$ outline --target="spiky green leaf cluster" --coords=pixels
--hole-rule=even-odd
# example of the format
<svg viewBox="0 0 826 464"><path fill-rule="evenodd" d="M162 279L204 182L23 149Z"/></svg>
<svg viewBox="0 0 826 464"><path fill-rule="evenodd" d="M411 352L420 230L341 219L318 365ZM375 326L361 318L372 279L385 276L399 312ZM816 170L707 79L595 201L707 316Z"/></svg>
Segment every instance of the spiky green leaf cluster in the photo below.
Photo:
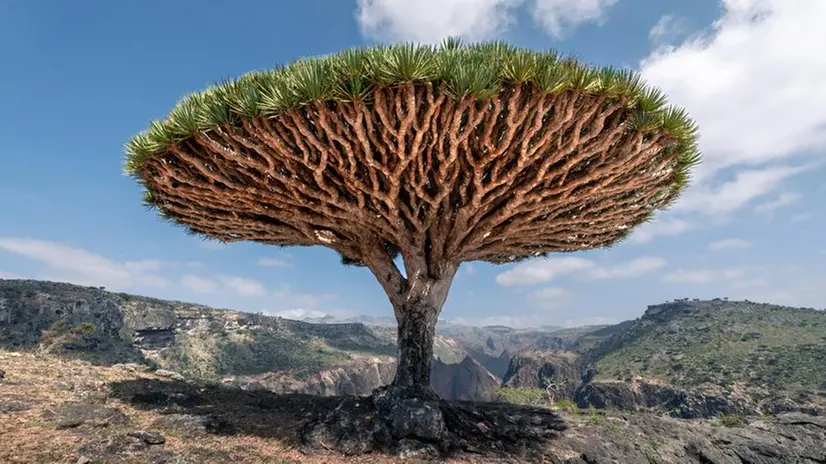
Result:
<svg viewBox="0 0 826 464"><path fill-rule="evenodd" d="M198 132L237 122L242 118L270 117L316 101L357 101L369 99L374 88L409 82L432 82L442 86L455 98L493 98L506 86L530 84L546 92L559 92L577 89L584 94L604 93L611 98L625 98L631 114L629 122L633 128L648 132L665 131L678 140L678 190L688 182L689 168L698 163L700 158L696 143L697 129L684 110L668 106L664 93L645 84L636 73L611 67L588 67L572 57L563 57L554 51L536 51L511 46L501 41L464 45L457 39L448 39L440 47L406 43L388 46L349 49L333 55L303 59L269 71L256 71L187 96L177 104L166 119L152 122L147 130L134 137L126 146L125 172L137 178L143 164L170 144L187 138Z"/></svg>

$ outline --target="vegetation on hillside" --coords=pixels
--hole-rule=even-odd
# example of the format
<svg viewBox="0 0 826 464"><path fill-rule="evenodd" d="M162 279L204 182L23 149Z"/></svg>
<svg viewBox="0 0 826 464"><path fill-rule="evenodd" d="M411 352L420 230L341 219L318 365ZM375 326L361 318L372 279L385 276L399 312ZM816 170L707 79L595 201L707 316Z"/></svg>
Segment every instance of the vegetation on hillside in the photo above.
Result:
<svg viewBox="0 0 826 464"><path fill-rule="evenodd" d="M632 324L627 329L617 333L589 353L589 357L599 371L598 378L630 380L636 376L664 381L675 386L695 389L728 388L739 385L763 391L768 395L782 390L804 395L826 396L826 312L747 302L713 301L679 302L650 307L646 315Z"/></svg>

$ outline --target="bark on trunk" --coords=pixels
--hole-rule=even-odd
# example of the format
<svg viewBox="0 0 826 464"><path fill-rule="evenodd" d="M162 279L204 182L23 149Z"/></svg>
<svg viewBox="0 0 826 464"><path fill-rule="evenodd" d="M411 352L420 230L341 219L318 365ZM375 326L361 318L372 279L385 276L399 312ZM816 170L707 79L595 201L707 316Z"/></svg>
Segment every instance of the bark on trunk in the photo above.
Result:
<svg viewBox="0 0 826 464"><path fill-rule="evenodd" d="M366 235L363 239L362 259L384 289L393 307L398 326L397 338L398 358L396 375L390 387L400 393L407 391L403 396L426 397L435 395L430 387L430 373L433 360L433 349L436 322L447 296L454 277L459 267L459 263L441 262L434 261L427 252L416 253L402 250L406 276L402 276L400 271L377 237ZM427 251L432 248L429 238L424 247Z"/></svg>
<svg viewBox="0 0 826 464"><path fill-rule="evenodd" d="M392 385L398 387L421 389L425 389L430 386L430 377L433 358L436 321L441 310L441 305L437 306L426 298L414 298L399 308L396 308L398 328L398 363L395 377Z"/></svg>
<svg viewBox="0 0 826 464"><path fill-rule="evenodd" d="M396 300L394 306L398 327L397 345L398 349L398 361L396 374L392 386L426 394L430 389L430 378L434 352L435 331L437 320L447 296L456 268L451 267L437 279L414 276L409 282L409 286L402 298Z"/></svg>

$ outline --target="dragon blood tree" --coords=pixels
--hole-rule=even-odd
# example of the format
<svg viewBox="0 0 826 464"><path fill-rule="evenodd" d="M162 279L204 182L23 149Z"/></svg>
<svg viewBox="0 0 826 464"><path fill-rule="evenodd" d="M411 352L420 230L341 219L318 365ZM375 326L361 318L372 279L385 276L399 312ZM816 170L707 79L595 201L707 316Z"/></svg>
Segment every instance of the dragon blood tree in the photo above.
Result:
<svg viewBox="0 0 826 464"><path fill-rule="evenodd" d="M683 110L669 107L662 93L646 85L632 72L610 68L590 68L571 58L494 43L464 45L452 39L437 47L406 44L347 50L334 55L300 60L275 70L251 73L183 98L165 120L152 122L148 130L134 137L127 146L126 171L145 187L145 203L190 231L222 242L249 241L281 246L327 246L340 254L344 263L368 267L386 292L398 322L398 368L391 388L415 396L428 396L436 321L460 263L477 260L505 264L527 258L609 246L652 217L654 211L670 204L687 184L690 168L699 161L695 126ZM404 274L394 263L401 255Z"/></svg>

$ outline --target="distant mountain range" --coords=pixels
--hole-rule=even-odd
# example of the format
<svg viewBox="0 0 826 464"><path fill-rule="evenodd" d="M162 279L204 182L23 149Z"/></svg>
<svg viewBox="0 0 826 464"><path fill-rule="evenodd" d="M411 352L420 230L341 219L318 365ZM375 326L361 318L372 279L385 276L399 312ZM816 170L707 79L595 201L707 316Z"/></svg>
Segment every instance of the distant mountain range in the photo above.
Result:
<svg viewBox="0 0 826 464"><path fill-rule="evenodd" d="M328 324L359 323L372 326L387 326L396 327L397 323L395 317L383 316L378 316L360 315L348 317L339 317L332 315L327 315L320 317L306 317L296 319L305 322L320 324ZM479 327L492 332L509 332L517 329L508 326L496 325L476 326L471 324L461 323L450 320L442 319L438 319L438 326L442 328L453 327ZM544 326L526 327L521 328L521 330L535 330L547 332L559 331L565 327L550 325L542 325ZM587 326L590 327L605 327L603 326Z"/></svg>
<svg viewBox="0 0 826 464"><path fill-rule="evenodd" d="M826 311L719 299L710 301L684 300L649 306L641 318L609 326L521 329L499 326L475 327L449 323L438 325L433 386L442 396L455 399L494 400L511 398L510 393L543 392L549 381L556 386L556 400L574 401L581 407L658 410L684 417L708 417L723 413L761 414L788 411L826 413ZM323 395L366 394L392 379L395 368L395 322L390 318L362 316L340 320L331 317L300 321L106 291L99 288L32 280L0 280L0 348L13 349L38 347L43 351L104 364L138 361L192 378L228 383L242 387Z"/></svg>

